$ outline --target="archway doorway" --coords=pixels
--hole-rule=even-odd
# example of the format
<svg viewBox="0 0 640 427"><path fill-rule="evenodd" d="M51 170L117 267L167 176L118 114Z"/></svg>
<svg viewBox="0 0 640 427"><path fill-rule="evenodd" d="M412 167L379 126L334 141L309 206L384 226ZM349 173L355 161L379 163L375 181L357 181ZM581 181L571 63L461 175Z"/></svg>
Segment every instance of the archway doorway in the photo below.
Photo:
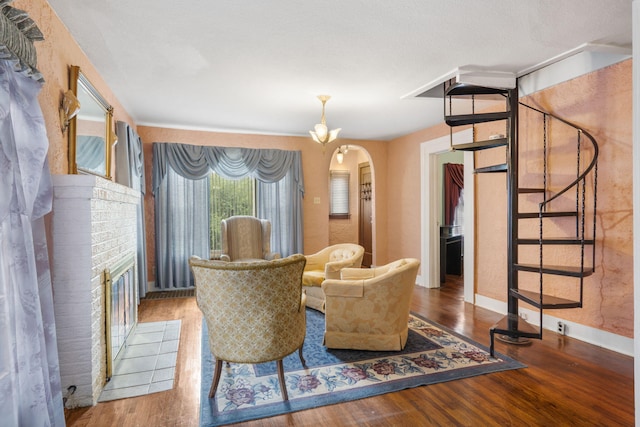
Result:
<svg viewBox="0 0 640 427"><path fill-rule="evenodd" d="M343 179L346 173L348 177L348 214L334 214L332 205L330 207L329 230L329 244L346 243L356 243L365 247L365 256L363 260L363 266L369 266L374 265L376 252L375 247L375 170L368 151L363 147L349 144L336 147L333 153L330 165L330 174L329 193L330 203L333 203L337 194L342 191L338 180Z"/></svg>

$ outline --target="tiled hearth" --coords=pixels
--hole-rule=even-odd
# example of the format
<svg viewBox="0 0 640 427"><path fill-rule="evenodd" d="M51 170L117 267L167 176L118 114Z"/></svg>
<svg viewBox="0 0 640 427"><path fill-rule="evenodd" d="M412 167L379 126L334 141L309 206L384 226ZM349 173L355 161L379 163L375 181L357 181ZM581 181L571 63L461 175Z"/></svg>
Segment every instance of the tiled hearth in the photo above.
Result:
<svg viewBox="0 0 640 427"><path fill-rule="evenodd" d="M96 403L106 381L105 291L102 281L103 271L135 255L137 238L136 227L136 206L141 197L137 191L96 176L88 175L55 175L54 180L54 196L52 222L52 267L55 315L62 386L63 391L74 385L76 392L67 398L67 407L90 406Z"/></svg>
<svg viewBox="0 0 640 427"><path fill-rule="evenodd" d="M112 377L100 396L100 402L131 397L169 390L173 388L181 324L180 320L138 323L135 331L130 337L127 347L116 361Z"/></svg>

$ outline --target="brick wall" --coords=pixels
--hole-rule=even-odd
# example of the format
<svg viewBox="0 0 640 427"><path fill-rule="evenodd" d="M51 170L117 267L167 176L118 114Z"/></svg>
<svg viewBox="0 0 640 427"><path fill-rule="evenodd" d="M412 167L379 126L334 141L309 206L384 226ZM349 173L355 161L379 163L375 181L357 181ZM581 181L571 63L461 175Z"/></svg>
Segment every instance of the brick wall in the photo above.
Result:
<svg viewBox="0 0 640 427"><path fill-rule="evenodd" d="M105 293L102 281L102 272L127 258L135 257L136 247L136 206L140 199L139 192L96 176L88 175L55 175L54 180L54 196L52 220L52 272L56 326L62 386L63 392L72 385L76 386L76 392L67 399L67 407L88 406L96 404L106 380Z"/></svg>

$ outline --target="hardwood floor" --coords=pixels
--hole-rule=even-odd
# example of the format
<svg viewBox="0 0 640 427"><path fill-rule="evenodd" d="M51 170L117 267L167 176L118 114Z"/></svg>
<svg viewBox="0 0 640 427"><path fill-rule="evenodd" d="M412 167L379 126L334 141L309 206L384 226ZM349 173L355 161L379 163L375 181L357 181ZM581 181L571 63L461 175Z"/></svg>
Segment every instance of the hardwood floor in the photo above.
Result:
<svg viewBox="0 0 640 427"><path fill-rule="evenodd" d="M512 346L497 341L496 350L526 364L527 368L420 387L346 403L313 409L241 424L250 427L279 426L539 426L634 426L633 358L545 330L544 340L536 340L528 347ZM182 319L181 338L174 389L146 396L102 403L92 407L67 411L67 426L198 426L199 409L201 316L193 297L172 299L141 301L139 318L143 322ZM502 316L496 313L464 303L461 283L452 276L441 289L416 288L413 295L412 310L488 346L490 326Z"/></svg>

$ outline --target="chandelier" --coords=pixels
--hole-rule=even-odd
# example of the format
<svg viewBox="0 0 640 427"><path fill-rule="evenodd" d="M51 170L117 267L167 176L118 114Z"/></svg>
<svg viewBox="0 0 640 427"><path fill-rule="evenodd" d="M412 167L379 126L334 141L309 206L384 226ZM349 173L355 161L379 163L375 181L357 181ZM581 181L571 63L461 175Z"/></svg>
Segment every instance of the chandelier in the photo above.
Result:
<svg viewBox="0 0 640 427"><path fill-rule="evenodd" d="M325 114L325 104L331 97L327 95L319 95L318 98L322 103L322 108L321 123L315 125L313 131L309 131L314 141L322 145L324 150L325 145L335 140L340 132L341 128L339 128L329 131L326 125Z"/></svg>
<svg viewBox="0 0 640 427"><path fill-rule="evenodd" d="M343 163L345 154L347 154L349 147L348 145L343 145L338 148L338 153L337 151L336 158L338 163L341 164Z"/></svg>

